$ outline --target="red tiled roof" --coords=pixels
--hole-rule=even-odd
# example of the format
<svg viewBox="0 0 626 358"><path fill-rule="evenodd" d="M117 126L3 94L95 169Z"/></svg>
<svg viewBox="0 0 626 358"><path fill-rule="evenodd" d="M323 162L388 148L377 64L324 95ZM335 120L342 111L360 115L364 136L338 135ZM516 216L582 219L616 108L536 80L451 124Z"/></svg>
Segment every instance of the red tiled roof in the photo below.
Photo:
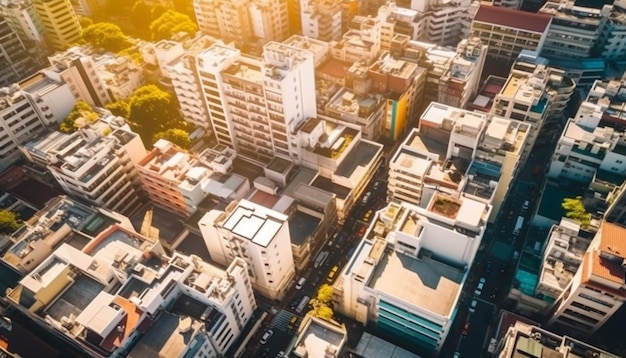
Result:
<svg viewBox="0 0 626 358"><path fill-rule="evenodd" d="M600 236L601 234L600 250L622 258L626 258L626 228L610 223L606 221L602 223Z"/></svg>
<svg viewBox="0 0 626 358"><path fill-rule="evenodd" d="M135 304L124 298L117 295L112 302L118 305L126 312L126 316L117 324L122 327L121 332L114 328L108 336L104 338L100 345L104 349L111 352L117 348L119 348L124 341L137 327L139 319L142 317L143 313Z"/></svg>
<svg viewBox="0 0 626 358"><path fill-rule="evenodd" d="M521 29L533 32L544 32L547 28L551 19L551 15L534 13L497 6L483 5L481 4L474 18L474 21L489 23L512 28Z"/></svg>

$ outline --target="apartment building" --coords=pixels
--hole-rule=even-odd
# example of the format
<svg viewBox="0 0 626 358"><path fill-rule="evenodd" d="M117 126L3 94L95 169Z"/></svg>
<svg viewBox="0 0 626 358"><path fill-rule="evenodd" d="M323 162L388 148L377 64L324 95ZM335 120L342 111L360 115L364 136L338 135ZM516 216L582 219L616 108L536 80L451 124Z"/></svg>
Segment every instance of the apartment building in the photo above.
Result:
<svg viewBox="0 0 626 358"><path fill-rule="evenodd" d="M51 79L43 74L39 73L11 86L0 89L0 130L0 167L6 168L19 158L20 154L18 146L28 141L34 136L42 132L48 127L55 125L63 120L71 111L75 103L67 84Z"/></svg>
<svg viewBox="0 0 626 358"><path fill-rule="evenodd" d="M614 194L609 198L605 218L606 221L613 223L626 227L626 181L622 181L621 185L617 185Z"/></svg>
<svg viewBox="0 0 626 358"><path fill-rule="evenodd" d="M232 43L243 52L260 56L264 45L271 41L281 41L289 37L289 25L287 1L281 0L237 0L233 1L211 0L194 0L194 9L199 29L203 33L222 40L226 43Z"/></svg>
<svg viewBox="0 0 626 358"><path fill-rule="evenodd" d="M370 17L356 16L352 18L349 26L349 30L344 33L341 39L330 43L332 58L342 61L346 61L352 63L361 61L367 65L371 64L380 53L382 39L381 30L382 25L380 19Z"/></svg>
<svg viewBox="0 0 626 358"><path fill-rule="evenodd" d="M608 60L617 60L626 57L626 2L622 0L623 1L615 1L611 12L606 18L597 42L598 48L598 56Z"/></svg>
<svg viewBox="0 0 626 358"><path fill-rule="evenodd" d="M79 249L83 248L99 234L111 225L115 223L132 230L133 226L129 219L119 213L85 205L64 196L59 196L46 203L45 207L34 215L31 219L25 222L24 227L16 232L11 237L11 243L1 259L5 263L23 275L26 275L38 266L63 244L67 244Z"/></svg>
<svg viewBox="0 0 626 358"><path fill-rule="evenodd" d="M47 70L58 75L62 81L68 84L74 98L78 101L84 101L92 106L103 107L112 100L104 81L97 67L94 57L94 50L89 46L75 46L63 52L59 52L49 58L50 66Z"/></svg>
<svg viewBox="0 0 626 358"><path fill-rule="evenodd" d="M18 82L22 79L31 75L40 69L42 64L39 56L33 56L16 32L14 32L7 21L0 15L0 62L2 65L0 68L0 87L6 86Z"/></svg>
<svg viewBox="0 0 626 358"><path fill-rule="evenodd" d="M237 258L224 269L205 263L197 257L178 254L168 257L159 243L118 225L114 224L80 250L64 243L22 280L7 295L9 302L33 321L90 356L127 355L140 358L148 354L206 356L210 357L232 355L233 344L250 319L256 306L245 263Z"/></svg>
<svg viewBox="0 0 626 358"><path fill-rule="evenodd" d="M264 296L273 299L280 299L285 295L295 274L287 216L246 200L242 200L238 202L232 202L224 211L218 210L212 210L204 215L200 220L198 224L211 258L221 265L227 265L235 259L239 258L246 262L252 286L255 290Z"/></svg>
<svg viewBox="0 0 626 358"><path fill-rule="evenodd" d="M574 1L570 1L562 3L547 2L538 12L552 16L552 20L548 29L545 41L541 50L541 55L550 58L563 58L574 59L587 58L593 56L605 19L610 14L612 6L606 5L601 9L590 8L579 6L575 6Z"/></svg>
<svg viewBox="0 0 626 358"><path fill-rule="evenodd" d="M589 90L586 100L582 103L575 119L577 122L586 118L591 121L585 126L593 128L599 124L612 127L619 131L625 131L626 127L623 123L623 119L626 114L626 99L623 97L626 92L626 77L619 80L613 80L607 81L595 80Z"/></svg>
<svg viewBox="0 0 626 358"><path fill-rule="evenodd" d="M152 202L183 217L188 217L196 212L201 202L210 195L225 201L241 199L250 189L248 179L236 174L231 173L233 161L236 157L236 153L231 149L222 145L212 149L208 149L198 154L192 154L163 139L159 139L149 153L136 164L137 169L143 188Z"/></svg>
<svg viewBox="0 0 626 358"><path fill-rule="evenodd" d="M497 6L509 8L520 10L524 1L525 0L491 0L491 4L494 6Z"/></svg>
<svg viewBox="0 0 626 358"><path fill-rule="evenodd" d="M524 160L540 134L540 130L548 118L554 118L562 112L574 91L576 85L564 75L563 71L543 65L532 65L529 70L519 70L519 60L514 66L505 84L495 98L491 110L491 114L528 123L532 126L527 139L527 145L523 153Z"/></svg>
<svg viewBox="0 0 626 358"><path fill-rule="evenodd" d="M383 120L385 116L386 100L381 94L368 94L356 92L342 86L327 102L324 107L324 114L342 122L353 124L360 127L363 137L369 140L377 140L382 136ZM348 73L349 78L358 74L359 72L354 65Z"/></svg>
<svg viewBox="0 0 626 358"><path fill-rule="evenodd" d="M456 107L465 108L471 99L477 92L487 54L487 46L478 38L474 37L467 39L461 40L455 48L443 47L428 43L411 41L405 35L396 35L393 40L390 52L395 56L405 60L415 62L427 70L424 92L423 103L437 102Z"/></svg>
<svg viewBox="0 0 626 358"><path fill-rule="evenodd" d="M547 36L552 17L546 14L527 12L503 7L480 4L471 25L470 35L479 37L488 47L488 54L490 58L510 63L516 59L523 49L540 52Z"/></svg>
<svg viewBox="0 0 626 358"><path fill-rule="evenodd" d="M45 30L44 38L49 47L52 51L63 51L73 44L78 43L81 38L82 30L77 17L70 0L33 0L34 5Z"/></svg>
<svg viewBox="0 0 626 358"><path fill-rule="evenodd" d="M622 305L626 299L624 292L624 282L625 272L624 263L626 248L624 238L626 234L626 228L607 222L603 222L600 227L583 258L581 265L568 286L556 302L555 307L548 324L556 329L567 331L576 337L587 337L595 333Z"/></svg>
<svg viewBox="0 0 626 358"><path fill-rule="evenodd" d="M337 323L333 321L327 320L307 314L303 319L298 330L298 335L291 353L294 356L299 358L312 357L317 357L336 358L340 357L347 344L347 331L345 325Z"/></svg>
<svg viewBox="0 0 626 358"><path fill-rule="evenodd" d="M622 177L626 175L626 140L623 132L619 132L610 127L586 127L569 120L558 143L547 175L551 178L561 178L589 184L600 172Z"/></svg>
<svg viewBox="0 0 626 358"><path fill-rule="evenodd" d="M332 41L339 40L343 34L342 29L342 13L341 2L344 0L336 0L332 1L324 0L304 0L301 4L300 14L301 18L302 35L308 37L319 40L328 42Z"/></svg>
<svg viewBox="0 0 626 358"><path fill-rule="evenodd" d="M136 89L146 84L142 69L130 57L110 55L106 55L100 60L96 59L96 63L97 69L104 83L105 87L111 98L111 101L128 100Z"/></svg>
<svg viewBox="0 0 626 358"><path fill-rule="evenodd" d="M586 343L565 335L561 336L542 328L519 321L515 321L514 325L509 326L502 338L498 343L495 349L494 357L503 358L513 358L513 357L537 354L549 355L555 358L562 358L580 356L618 358L618 356Z"/></svg>
<svg viewBox="0 0 626 358"><path fill-rule="evenodd" d="M456 314L456 308L468 272L467 268L472 262L481 240L491 206L463 196L453 196L439 192L434 194L426 205L420 207L404 202L392 202L377 213L363 239L333 285L334 309L364 324L370 324L427 354L437 355L446 339Z"/></svg>
<svg viewBox="0 0 626 358"><path fill-rule="evenodd" d="M313 55L314 61L314 65L315 69L317 69L330 58L330 46L329 42L313 39L306 36L296 34L291 36L287 39L282 42L284 45L310 51Z"/></svg>
<svg viewBox="0 0 626 358"><path fill-rule="evenodd" d="M118 125L124 119L114 118L109 124L103 121L92 126L87 126L63 138L50 141L43 139L41 147L39 138L24 146L23 150L28 158L36 157L40 161L44 161L53 177L66 194L89 204L124 213L130 213L142 204L143 192L134 165L140 162L147 154L140 137L129 129L127 125Z"/></svg>
<svg viewBox="0 0 626 358"><path fill-rule="evenodd" d="M22 42L30 42L38 44L38 45L44 42L45 29L34 6L33 1L29 0L2 0L0 3L0 13L5 19L13 31L17 33Z"/></svg>
<svg viewBox="0 0 626 358"><path fill-rule="evenodd" d="M307 118L315 117L317 112L315 97L314 66L312 52L274 42L270 42L264 46L263 58L254 58L241 55L239 51L233 48L216 44L199 54L196 59L198 74L207 103L212 123L218 142L232 146L240 154L257 161L267 163L276 155L298 161L298 148L293 136Z"/></svg>
<svg viewBox="0 0 626 358"><path fill-rule="evenodd" d="M544 238L539 238L534 245L526 248L521 255L536 258L537 268L530 265L519 266L516 271L514 283L509 292L507 297L515 302L515 310L529 315L538 314L546 315L570 283L582 264L583 258L591 242L591 238L589 234L580 228L580 224L570 219L562 218L560 222L552 226L544 243Z"/></svg>

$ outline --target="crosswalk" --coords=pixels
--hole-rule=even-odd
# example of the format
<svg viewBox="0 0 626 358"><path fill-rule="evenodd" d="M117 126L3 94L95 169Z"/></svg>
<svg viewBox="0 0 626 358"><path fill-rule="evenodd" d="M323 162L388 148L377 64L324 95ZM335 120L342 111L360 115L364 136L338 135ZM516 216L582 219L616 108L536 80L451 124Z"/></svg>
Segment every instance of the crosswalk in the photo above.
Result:
<svg viewBox="0 0 626 358"><path fill-rule="evenodd" d="M289 330L289 322L294 314L290 312L284 310L280 310L273 320L271 325L273 329L277 329L286 332Z"/></svg>

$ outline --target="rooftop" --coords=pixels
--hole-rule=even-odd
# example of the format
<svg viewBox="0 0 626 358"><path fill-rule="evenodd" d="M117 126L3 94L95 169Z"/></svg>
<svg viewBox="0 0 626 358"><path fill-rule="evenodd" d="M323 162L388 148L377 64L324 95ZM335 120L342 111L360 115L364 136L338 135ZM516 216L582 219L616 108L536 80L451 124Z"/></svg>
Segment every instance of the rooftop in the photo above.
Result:
<svg viewBox="0 0 626 358"><path fill-rule="evenodd" d="M355 350L356 354L361 357L377 357L400 358L418 358L420 357L400 347L394 345L376 336L371 335L370 333L364 332Z"/></svg>
<svg viewBox="0 0 626 358"><path fill-rule="evenodd" d="M374 272L368 286L389 296L407 302L413 306L420 307L440 316L451 317L464 277L464 272L428 257L414 258L391 250L384 253Z"/></svg>
<svg viewBox="0 0 626 358"><path fill-rule="evenodd" d="M348 178L352 177L353 175L362 176L368 166L372 165L374 160L383 150L383 146L378 143L360 140L347 155L335 171L335 175Z"/></svg>
<svg viewBox="0 0 626 358"><path fill-rule="evenodd" d="M336 325L318 318L307 316L304 320L305 327L298 337L298 342L296 347L296 351L301 350L298 346L302 345L306 350L306 357L311 358L323 358L327 357L326 352L329 349L338 353L347 340L347 333L345 327Z"/></svg>
<svg viewBox="0 0 626 358"><path fill-rule="evenodd" d="M129 354L128 358L134 358L155 357L153 358L181 357L203 323L186 316L179 316L165 311L158 318Z"/></svg>
<svg viewBox="0 0 626 358"><path fill-rule="evenodd" d="M243 199L230 214L223 224L224 228L238 235L264 247L268 246L288 218L284 215Z"/></svg>
<svg viewBox="0 0 626 358"><path fill-rule="evenodd" d="M321 219L301 211L297 211L289 218L289 228L291 240L292 244L297 245L303 245L313 232L315 232L321 220Z"/></svg>
<svg viewBox="0 0 626 358"><path fill-rule="evenodd" d="M545 14L532 13L524 11L511 9L504 7L481 4L474 18L474 22L479 22L490 23L508 28L512 28L529 31L529 32L544 33L547 29L550 23L552 16Z"/></svg>

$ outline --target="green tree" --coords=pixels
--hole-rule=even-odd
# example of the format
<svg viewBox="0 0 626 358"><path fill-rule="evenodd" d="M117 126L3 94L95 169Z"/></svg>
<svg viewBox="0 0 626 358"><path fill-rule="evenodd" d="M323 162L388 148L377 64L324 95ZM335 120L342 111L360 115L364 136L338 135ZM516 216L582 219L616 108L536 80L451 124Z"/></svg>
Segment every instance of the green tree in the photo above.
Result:
<svg viewBox="0 0 626 358"><path fill-rule="evenodd" d="M0 212L0 234L10 234L14 232L22 226L22 222L19 219L19 214L3 208Z"/></svg>
<svg viewBox="0 0 626 358"><path fill-rule="evenodd" d="M176 102L169 93L164 91L153 85L146 85L136 90L131 97L129 103L129 113L128 118L145 140L146 139L151 140L154 133L165 131L172 128L180 128L180 116Z"/></svg>
<svg viewBox="0 0 626 358"><path fill-rule="evenodd" d="M579 222L581 226L581 228L585 229L589 226L591 218L591 214L587 212L584 206L583 199L580 195L575 198L564 198L562 203L562 207L565 211L565 217L569 218Z"/></svg>
<svg viewBox="0 0 626 358"><path fill-rule="evenodd" d="M150 30L152 33L152 40L157 41L164 39L171 39L173 35L182 32L186 32L192 35L197 32L197 26L188 16L172 10L167 10L150 24Z"/></svg>
<svg viewBox="0 0 626 358"><path fill-rule="evenodd" d="M176 128L172 128L156 133L153 137L153 143L160 139L165 139L175 144L184 149L191 149L191 142L189 138L189 133L182 129Z"/></svg>
<svg viewBox="0 0 626 358"><path fill-rule="evenodd" d="M128 119L129 115L129 103L123 100L117 100L119 101L112 102L106 105L105 108L110 111L113 115L122 117L126 119Z"/></svg>
<svg viewBox="0 0 626 358"><path fill-rule="evenodd" d="M71 133L89 123L93 123L98 117L97 113L93 109L89 104L83 101L77 101L72 111L68 115L59 125L59 131L66 133Z"/></svg>
<svg viewBox="0 0 626 358"><path fill-rule="evenodd" d="M83 34L83 39L97 50L101 48L107 51L118 52L130 47L132 44L128 38L117 25L105 22L102 22L91 25L84 29Z"/></svg>
<svg viewBox="0 0 626 358"><path fill-rule="evenodd" d="M333 288L332 286L327 284L323 284L318 290L317 294L316 299L323 303L327 305L331 303L333 298Z"/></svg>

